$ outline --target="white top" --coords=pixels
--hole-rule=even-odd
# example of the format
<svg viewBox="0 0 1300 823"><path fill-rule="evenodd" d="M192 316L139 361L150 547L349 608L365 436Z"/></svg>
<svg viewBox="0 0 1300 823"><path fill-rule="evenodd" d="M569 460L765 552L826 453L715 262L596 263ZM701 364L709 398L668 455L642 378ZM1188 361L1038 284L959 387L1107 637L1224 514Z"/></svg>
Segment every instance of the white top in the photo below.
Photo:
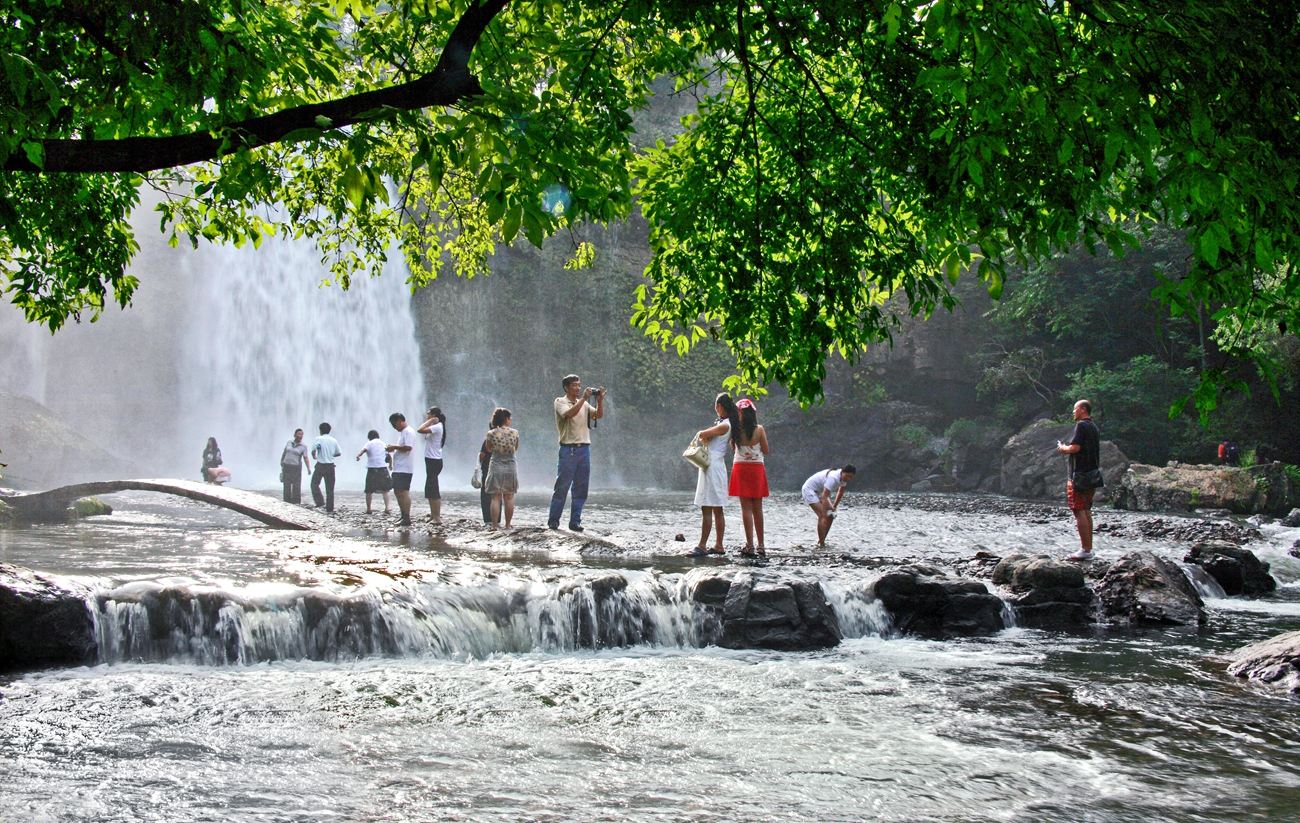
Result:
<svg viewBox="0 0 1300 823"><path fill-rule="evenodd" d="M366 466L368 469L375 468L387 468L387 462L386 457L387 455L385 445L381 439L376 438L367 442L364 448L366 455Z"/></svg>
<svg viewBox="0 0 1300 823"><path fill-rule="evenodd" d="M701 507L722 507L731 503L728 491L728 474L726 460L726 451L729 443L730 429L729 421L724 420L720 422L727 430L708 441L710 461L708 468L699 470L694 505Z"/></svg>
<svg viewBox="0 0 1300 823"><path fill-rule="evenodd" d="M566 396L555 398L554 407L559 443L563 445L574 445L591 444L589 421L596 414L596 408L580 398L571 402ZM563 416L575 405L580 403L583 407L570 419Z"/></svg>
<svg viewBox="0 0 1300 823"><path fill-rule="evenodd" d="M328 434L318 436L313 442L311 453L315 458L318 464L333 464L336 457L341 456L341 450L335 438Z"/></svg>
<svg viewBox="0 0 1300 823"><path fill-rule="evenodd" d="M432 459L442 459L443 455L442 450L442 444L444 432L444 426L440 421L431 426L428 432L422 435L425 441L424 446L424 457Z"/></svg>
<svg viewBox="0 0 1300 823"><path fill-rule="evenodd" d="M737 445L733 462L753 463L764 464L764 456L762 452L760 443L756 441L755 443L748 445Z"/></svg>
<svg viewBox="0 0 1300 823"><path fill-rule="evenodd" d="M842 483L842 469L829 469L815 474L807 479L802 488L802 492L805 498L811 495L816 498L820 497L823 491L832 496Z"/></svg>
<svg viewBox="0 0 1300 823"><path fill-rule="evenodd" d="M415 429L408 425L398 433L397 445L408 446L412 449L408 451L392 451L393 461L393 473L399 473L414 474L414 464L415 449L417 445L417 435Z"/></svg>

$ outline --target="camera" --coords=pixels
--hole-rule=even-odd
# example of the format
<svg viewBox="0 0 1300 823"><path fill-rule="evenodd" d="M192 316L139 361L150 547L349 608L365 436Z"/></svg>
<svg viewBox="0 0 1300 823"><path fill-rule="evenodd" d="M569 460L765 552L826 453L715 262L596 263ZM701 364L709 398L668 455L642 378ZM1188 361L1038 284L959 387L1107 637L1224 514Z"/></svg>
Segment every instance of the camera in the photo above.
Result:
<svg viewBox="0 0 1300 823"><path fill-rule="evenodd" d="M604 388L591 388L591 397L599 398L604 392Z"/></svg>

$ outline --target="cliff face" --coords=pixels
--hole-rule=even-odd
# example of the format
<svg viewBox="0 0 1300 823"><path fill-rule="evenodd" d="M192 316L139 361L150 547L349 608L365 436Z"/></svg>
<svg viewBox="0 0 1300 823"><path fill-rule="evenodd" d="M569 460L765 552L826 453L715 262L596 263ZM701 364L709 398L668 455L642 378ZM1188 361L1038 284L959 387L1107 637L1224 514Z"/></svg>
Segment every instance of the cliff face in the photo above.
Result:
<svg viewBox="0 0 1300 823"><path fill-rule="evenodd" d="M128 461L106 451L79 430L44 406L27 397L0 392L0 463L5 463L1 485L25 489L43 489L66 482L121 478L137 474L138 470Z"/></svg>

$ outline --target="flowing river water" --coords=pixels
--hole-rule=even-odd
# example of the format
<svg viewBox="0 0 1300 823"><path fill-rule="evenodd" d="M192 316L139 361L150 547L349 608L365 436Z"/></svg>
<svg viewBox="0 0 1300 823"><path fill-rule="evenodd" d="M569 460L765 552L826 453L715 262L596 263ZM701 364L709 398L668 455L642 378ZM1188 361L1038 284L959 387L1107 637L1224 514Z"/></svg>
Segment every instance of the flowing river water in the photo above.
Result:
<svg viewBox="0 0 1300 823"><path fill-rule="evenodd" d="M1205 629L1061 634L1012 628L987 638L931 642L897 637L864 589L876 572L841 555L940 561L1017 550L1065 554L1073 545L1065 514L1021 515L848 498L824 553L808 549L813 518L792 494L773 497L766 507L773 568L822 580L847 637L837 649L804 653L730 651L704 645L689 591L703 564L677 556L697 536L698 520L685 493L597 493L587 511L588 530L624 547L617 552L540 551L526 538L478 531L476 498L450 496L455 539L384 529L382 514L348 536L267 531L232 513L143 495L114 496L115 515L64 525L0 530L0 560L89 586L102 658L90 667L20 673L0 679L0 820L657 820L1124 821L1297 820L1300 805L1300 703L1227 676L1221 656L1242 645L1300 627L1300 562L1285 553L1300 531L1265 527L1265 539L1246 546L1271 563L1282 588L1267 600L1210 599ZM1179 544L1101 537L1101 558L1140 548L1181 558ZM544 521L544 495L523 495L515 523L526 528ZM614 576L627 584L599 608L591 592ZM344 492L341 506L356 513L361 497ZM738 543L739 522L732 510L728 546ZM1105 511L1099 524L1135 517Z"/></svg>

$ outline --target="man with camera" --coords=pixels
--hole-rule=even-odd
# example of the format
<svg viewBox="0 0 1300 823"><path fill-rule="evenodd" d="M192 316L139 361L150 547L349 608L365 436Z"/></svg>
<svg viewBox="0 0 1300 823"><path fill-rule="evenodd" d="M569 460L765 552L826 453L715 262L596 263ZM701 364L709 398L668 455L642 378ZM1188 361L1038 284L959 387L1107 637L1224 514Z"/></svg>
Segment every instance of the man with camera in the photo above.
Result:
<svg viewBox="0 0 1300 823"><path fill-rule="evenodd" d="M566 496L572 491L572 505L568 528L576 532L582 532L581 515L588 493L590 470L590 430L603 415L603 404L606 393L604 389L583 388L578 374L570 374L561 379L565 395L555 399L554 408L559 441L559 454L554 491L549 510L548 528L557 529L564 509ZM587 401L594 396L596 406Z"/></svg>

